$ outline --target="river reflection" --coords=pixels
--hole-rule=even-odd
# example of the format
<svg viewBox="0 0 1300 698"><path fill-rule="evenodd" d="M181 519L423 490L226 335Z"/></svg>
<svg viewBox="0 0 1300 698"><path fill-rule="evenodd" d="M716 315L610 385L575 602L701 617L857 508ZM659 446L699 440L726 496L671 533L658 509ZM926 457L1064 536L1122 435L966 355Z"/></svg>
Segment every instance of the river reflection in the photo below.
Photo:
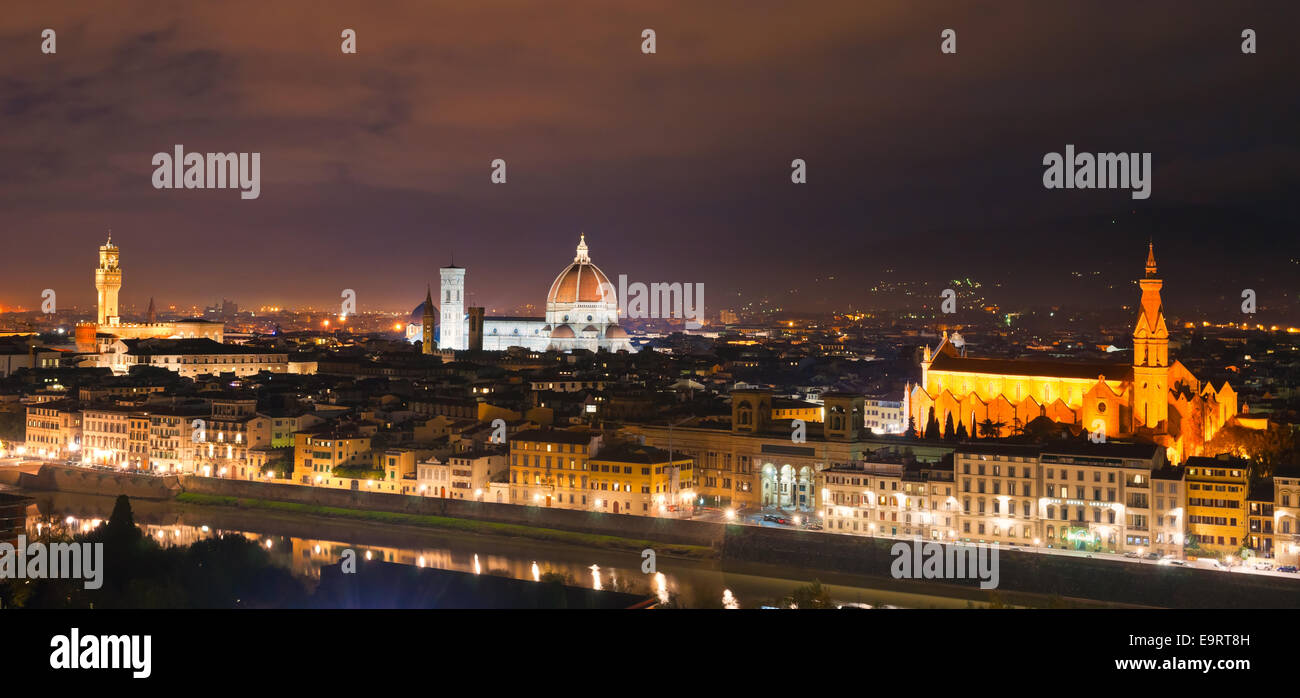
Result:
<svg viewBox="0 0 1300 698"><path fill-rule="evenodd" d="M537 581L558 574L571 585L656 595L662 603L691 608L756 608L770 604L812 579L733 571L714 561L679 560L658 556L656 570L643 574L641 555L503 537L467 534L312 517L293 517L283 514L223 507L183 505L165 501L132 500L136 526L162 546L183 546L216 536L240 535L266 548L271 558L314 588L323 567L338 562L349 549L359 558L480 574L492 574ZM38 500L28 513L28 536L88 532L107 520L114 502L112 497L58 493L27 492ZM914 594L839 584L825 584L835 602L911 608L965 608L969 603L964 599Z"/></svg>

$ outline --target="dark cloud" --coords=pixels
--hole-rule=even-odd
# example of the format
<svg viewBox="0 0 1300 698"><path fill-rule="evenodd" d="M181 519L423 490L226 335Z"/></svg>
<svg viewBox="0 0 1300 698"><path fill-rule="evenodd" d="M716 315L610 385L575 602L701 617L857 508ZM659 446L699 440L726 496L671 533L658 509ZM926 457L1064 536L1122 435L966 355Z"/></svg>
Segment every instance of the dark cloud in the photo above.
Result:
<svg viewBox="0 0 1300 698"><path fill-rule="evenodd" d="M840 285L817 296L858 303L884 267L935 280L956 274L1005 283L1008 301L1037 301L1077 264L1102 269L1121 282L1136 273L1147 236L1156 236L1170 279L1171 303L1219 298L1216 284L1239 287L1294 277L1297 169L1300 98L1293 87L1297 50L1284 33L1300 13L1289 3L1150 2L1124 3L604 2L356 3L287 1L192 4L134 1L76 6L23 5L0 17L0 230L9 260L0 279L0 303L31 302L43 287L68 287L63 297L90 304L93 250L110 226L123 248L125 302L202 302L230 296L244 303L333 303L342 287L356 288L363 308L411 306L452 253L469 271L471 300L503 310L541 298L583 231L605 271L648 280L703 280L717 298L786 293L835 275ZM1085 150L1152 151L1156 169L1150 201L1132 201L1125 192L1043 190L1041 157L1069 143ZM233 191L157 191L149 185L151 155L180 142L190 151L262 152L262 197L245 202ZM1241 56L1239 32L1248 25L1260 31L1260 54ZM59 30L59 54L39 54L39 32L46 26ZM809 162L809 185L789 184L789 162L797 156ZM958 55L939 55L939 31L958 30ZM508 161L510 184L489 184L489 161ZM640 31L656 28L660 52L640 54ZM358 55L338 52L344 27L358 31Z"/></svg>

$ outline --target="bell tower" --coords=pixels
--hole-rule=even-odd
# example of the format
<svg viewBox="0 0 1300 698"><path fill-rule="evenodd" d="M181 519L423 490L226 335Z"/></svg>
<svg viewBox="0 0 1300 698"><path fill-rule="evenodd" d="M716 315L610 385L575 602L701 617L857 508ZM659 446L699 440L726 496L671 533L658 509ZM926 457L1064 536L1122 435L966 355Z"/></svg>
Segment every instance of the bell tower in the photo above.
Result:
<svg viewBox="0 0 1300 698"><path fill-rule="evenodd" d="M1134 391L1133 419L1135 428L1144 427L1158 430L1168 417L1168 331L1163 313L1161 294L1162 282L1158 277L1152 242L1149 244L1144 278L1140 279L1141 299L1138 318L1133 334L1133 369Z"/></svg>
<svg viewBox="0 0 1300 698"><path fill-rule="evenodd" d="M859 394L834 392L823 394L824 411L823 424L824 435L827 440L838 441L854 441L861 437L864 427L865 397Z"/></svg>
<svg viewBox="0 0 1300 698"><path fill-rule="evenodd" d="M435 307L431 297L431 288L427 288L426 299L423 306L422 323L422 353L428 355L434 353L435 349L434 343L436 322Z"/></svg>
<svg viewBox="0 0 1300 698"><path fill-rule="evenodd" d="M453 264L440 269L441 289L440 304L441 308L440 332L438 346L443 349L462 350L468 349L468 339L466 329L466 309L464 295L466 270Z"/></svg>
<svg viewBox="0 0 1300 698"><path fill-rule="evenodd" d="M95 271L95 285L97 292L97 309L98 325L119 325L118 296L122 283L121 270L119 264L119 250L111 241L111 230L105 243L99 247L99 264Z"/></svg>

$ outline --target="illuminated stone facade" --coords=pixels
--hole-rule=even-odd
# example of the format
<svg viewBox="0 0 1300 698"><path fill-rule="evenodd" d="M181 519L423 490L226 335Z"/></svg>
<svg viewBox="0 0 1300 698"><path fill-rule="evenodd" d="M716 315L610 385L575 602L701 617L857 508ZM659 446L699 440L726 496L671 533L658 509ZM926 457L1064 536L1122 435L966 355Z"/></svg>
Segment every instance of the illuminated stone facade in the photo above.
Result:
<svg viewBox="0 0 1300 698"><path fill-rule="evenodd" d="M1169 334L1164 317L1153 249L1149 246L1144 278L1138 281L1142 292L1138 318L1133 333L1134 351L1131 363L1068 362L1051 360L972 358L952 343L946 333L936 349L924 348L921 382L905 390L906 411L921 434L926 430L931 411L942 429L951 415L955 429L962 426L970 436L1010 436L1040 416L1114 438L1143 438L1166 447L1173 463L1201 453L1203 446L1238 410L1236 392L1226 383L1219 389L1198 380L1182 363L1170 360L1168 349Z"/></svg>

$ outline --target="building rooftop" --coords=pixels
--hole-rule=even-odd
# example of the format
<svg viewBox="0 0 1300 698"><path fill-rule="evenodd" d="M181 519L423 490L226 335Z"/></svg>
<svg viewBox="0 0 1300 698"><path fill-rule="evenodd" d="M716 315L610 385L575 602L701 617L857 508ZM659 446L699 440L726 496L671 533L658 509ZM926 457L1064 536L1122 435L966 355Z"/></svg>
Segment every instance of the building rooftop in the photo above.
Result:
<svg viewBox="0 0 1300 698"><path fill-rule="evenodd" d="M940 352L930 365L930 370L959 373L1027 376L1086 379L1094 380L1103 375L1109 380L1126 380L1132 377L1132 365L1123 363L1051 361L1039 359L1013 359L956 357Z"/></svg>
<svg viewBox="0 0 1300 698"><path fill-rule="evenodd" d="M127 349L126 353L135 356L162 355L236 355L243 355L277 353L285 353L281 351L274 351L220 343L208 338L186 338L184 339L129 339L121 340Z"/></svg>
<svg viewBox="0 0 1300 698"><path fill-rule="evenodd" d="M590 460L650 465L648 464L669 463L669 454L667 450L642 445L634 443L619 443L604 447ZM674 460L680 461L691 459L686 455L679 452L674 454Z"/></svg>
<svg viewBox="0 0 1300 698"><path fill-rule="evenodd" d="M541 442L575 444L589 444L594 435L590 432L584 431L571 431L555 429L530 429L515 434L511 440L515 442Z"/></svg>

